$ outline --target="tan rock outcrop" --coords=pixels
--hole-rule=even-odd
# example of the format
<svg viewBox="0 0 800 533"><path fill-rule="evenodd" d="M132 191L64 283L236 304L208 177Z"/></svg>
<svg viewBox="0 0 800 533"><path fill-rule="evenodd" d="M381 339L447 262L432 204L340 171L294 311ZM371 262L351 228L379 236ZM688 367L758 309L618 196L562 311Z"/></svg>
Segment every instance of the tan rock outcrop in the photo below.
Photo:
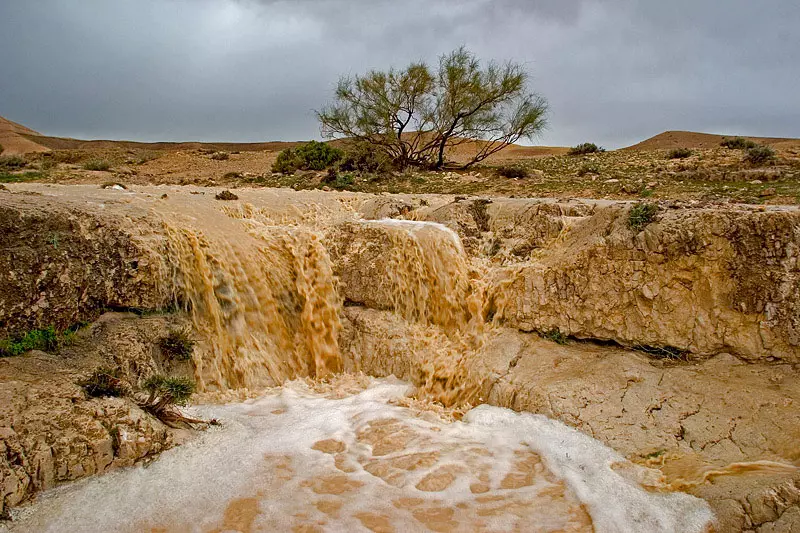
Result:
<svg viewBox="0 0 800 533"><path fill-rule="evenodd" d="M625 345L668 346L698 354L711 354L727 351L749 359L800 361L800 255L800 211L766 212L691 209L662 211L657 221L638 233L627 226L627 207L611 205L574 225L563 240L553 244L531 263L518 268L508 268L495 278L493 294L498 318L504 324L525 331L557 329L574 337L613 340Z"/></svg>
<svg viewBox="0 0 800 533"><path fill-rule="evenodd" d="M135 240L134 233L120 217L102 216L96 207L93 214L88 206L80 208L35 195L7 194L0 197L0 336L51 326L61 329L96 318L102 309L112 307L158 308L165 302L157 290L158 277L154 272L155 265L151 253ZM137 224L147 226L148 222L143 217Z"/></svg>

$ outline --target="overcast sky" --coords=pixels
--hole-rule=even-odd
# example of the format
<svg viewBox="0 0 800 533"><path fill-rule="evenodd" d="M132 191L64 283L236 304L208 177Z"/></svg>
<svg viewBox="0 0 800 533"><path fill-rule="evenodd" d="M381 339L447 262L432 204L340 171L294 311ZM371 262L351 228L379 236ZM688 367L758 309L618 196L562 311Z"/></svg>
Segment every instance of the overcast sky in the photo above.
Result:
<svg viewBox="0 0 800 533"><path fill-rule="evenodd" d="M611 148L630 144L665 130L675 129L734 134L800 137L800 0L651 0L408 0L0 0L0 115L52 136L141 140L263 141L320 138L313 112L329 99L338 76L424 60L435 63L437 56L464 44L481 58L522 61L532 75L532 89L550 100L550 127L534 144L572 145L589 140Z"/></svg>

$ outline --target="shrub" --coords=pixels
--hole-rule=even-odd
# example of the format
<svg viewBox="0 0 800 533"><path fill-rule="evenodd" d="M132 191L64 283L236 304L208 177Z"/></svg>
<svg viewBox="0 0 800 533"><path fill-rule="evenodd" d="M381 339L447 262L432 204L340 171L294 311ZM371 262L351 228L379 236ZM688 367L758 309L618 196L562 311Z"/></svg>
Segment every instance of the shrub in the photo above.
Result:
<svg viewBox="0 0 800 533"><path fill-rule="evenodd" d="M2 144L0 144L0 154L2 154L4 150L4 148Z"/></svg>
<svg viewBox="0 0 800 533"><path fill-rule="evenodd" d="M277 159L272 168L272 172L285 173L291 173L297 170L324 170L342 159L343 155L342 151L332 147L326 143L311 141L293 149L289 148L280 152Z"/></svg>
<svg viewBox="0 0 800 533"><path fill-rule="evenodd" d="M21 168L25 167L27 163L23 157L16 155L11 155L7 156L0 156L0 168L10 169L14 169Z"/></svg>
<svg viewBox="0 0 800 533"><path fill-rule="evenodd" d="M497 172L500 176L511 179L517 179L526 178L529 176L529 172L525 168L518 166L509 165L507 166L501 166L497 168Z"/></svg>
<svg viewBox="0 0 800 533"><path fill-rule="evenodd" d="M159 344L162 351L168 358L180 361L187 361L191 359L195 343L191 336L190 332L188 328L170 330L167 335L160 340Z"/></svg>
<svg viewBox="0 0 800 533"><path fill-rule="evenodd" d="M568 339L566 335L561 332L558 328L554 328L541 334L546 339L556 343L560 345L566 345Z"/></svg>
<svg viewBox="0 0 800 533"><path fill-rule="evenodd" d="M14 335L0 341L0 357L13 356L20 355L31 350L39 350L47 352L51 352L71 343L76 333L85 323L78 323L62 331L58 331L52 325L42 329L37 329L31 330L23 334ZM55 245L57 248L57 236L53 235L52 237L55 241Z"/></svg>
<svg viewBox="0 0 800 533"><path fill-rule="evenodd" d="M605 148L599 147L593 143L583 143L569 149L569 155L583 155L588 154L605 152Z"/></svg>
<svg viewBox="0 0 800 533"><path fill-rule="evenodd" d="M216 152L212 154L211 153L210 159L220 161L229 160L230 156L230 154L226 152L222 151L218 152Z"/></svg>
<svg viewBox="0 0 800 533"><path fill-rule="evenodd" d="M170 405L183 405L189 400L195 389L195 383L188 378L159 375L153 375L144 382L143 388L151 394L144 406L152 410L159 411Z"/></svg>
<svg viewBox="0 0 800 533"><path fill-rule="evenodd" d="M587 174L591 174L600 175L600 169L598 165L594 164L584 164L578 169L577 174L579 176L583 176Z"/></svg>
<svg viewBox="0 0 800 533"><path fill-rule="evenodd" d="M342 174L337 174L336 178L330 183L331 187L338 190L344 190L349 188L353 186L355 182L355 179L353 175L349 173L344 173Z"/></svg>
<svg viewBox="0 0 800 533"><path fill-rule="evenodd" d="M761 164L774 158L775 156L775 151L768 146L762 145L757 145L747 149L744 159L747 162L753 164Z"/></svg>
<svg viewBox="0 0 800 533"><path fill-rule="evenodd" d="M22 182L40 179L46 177L45 173L37 171L31 171L20 173L11 173L0 169L0 183L5 183Z"/></svg>
<svg viewBox="0 0 800 533"><path fill-rule="evenodd" d="M756 142L740 137L733 138L729 138L723 139L720 144L722 146L731 149L744 149L742 150L753 148L757 146Z"/></svg>
<svg viewBox="0 0 800 533"><path fill-rule="evenodd" d="M87 379L80 383L89 397L121 397L126 395L129 391L129 385L121 378L119 369L108 367L100 367L95 370Z"/></svg>
<svg viewBox="0 0 800 533"><path fill-rule="evenodd" d="M52 325L44 329L37 329L29 331L24 334L11 337L0 341L0 356L16 356L31 350L53 351L59 347L59 338L58 334Z"/></svg>
<svg viewBox="0 0 800 533"><path fill-rule="evenodd" d="M628 215L628 226L632 229L638 232L646 226L655 220L655 217L658 211L658 208L656 204L639 202L632 207Z"/></svg>
<svg viewBox="0 0 800 533"><path fill-rule="evenodd" d="M228 172L223 175L223 179L228 180L233 180L240 179L244 177L242 173L240 172L232 171L234 172Z"/></svg>
<svg viewBox="0 0 800 533"><path fill-rule="evenodd" d="M667 155L667 159L682 159L690 157L694 153L690 149L686 148L676 148L669 151Z"/></svg>
<svg viewBox="0 0 800 533"><path fill-rule="evenodd" d="M383 174L390 172L393 168L392 162L389 157L374 146L366 143L357 143L347 147L339 164L339 169L344 171Z"/></svg>
<svg viewBox="0 0 800 533"><path fill-rule="evenodd" d="M106 160L96 159L92 159L85 162L82 166L83 170L94 171L108 171L111 167L110 163Z"/></svg>

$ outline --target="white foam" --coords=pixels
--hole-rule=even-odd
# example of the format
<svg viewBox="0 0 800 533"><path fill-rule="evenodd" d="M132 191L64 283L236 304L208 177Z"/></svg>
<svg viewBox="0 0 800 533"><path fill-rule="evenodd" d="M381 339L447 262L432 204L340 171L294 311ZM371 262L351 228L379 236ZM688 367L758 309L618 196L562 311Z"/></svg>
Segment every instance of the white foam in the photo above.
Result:
<svg viewBox="0 0 800 533"><path fill-rule="evenodd" d="M130 468L66 486L43 494L11 531L91 532L100 531L140 531L155 527L174 527L203 532L221 526L227 505L239 498L258 498L261 511L252 527L258 531L286 531L299 522L324 524L325 531L364 531L357 512L374 511L389 516L396 531L426 531L411 513L391 504L399 497L422 498L427 504L461 509L454 517L457 531L471 531L479 519L492 531L505 531L524 524L518 514L500 514L486 517L469 510L476 500L467 480L483 460L490 468L491 494L530 503L553 484L544 477L515 490L497 488L520 454L529 448L543 457L546 464L588 508L597 532L701 532L713 517L704 501L682 494L652 494L614 472L610 464L624 460L620 455L589 437L545 417L485 406L470 410L463 422L447 423L415 417L410 410L386 403L407 393L407 384L394 380L373 380L367 391L342 399L329 399L313 393L299 383L290 383L274 394L242 403L192 408L192 415L222 419L223 428L209 430L196 440L166 452L150 466ZM362 468L372 457L372 448L357 436L376 419L398 419L412 435L402 454L437 451L437 465L403 471L403 483L393 486ZM353 470L346 478L362 485L354 493L337 496L344 504L337 518L317 511L310 500L326 498L309 490L309 483L324 476L344 475L333 467L333 455L311 449L315 442L334 438L345 444ZM441 492L425 492L414 487L435 468L444 466L458 467L463 474ZM565 519L557 510L540 509L531 504L538 532L559 528ZM274 458L289 457L293 473L283 478ZM476 448L490 453L471 455Z"/></svg>

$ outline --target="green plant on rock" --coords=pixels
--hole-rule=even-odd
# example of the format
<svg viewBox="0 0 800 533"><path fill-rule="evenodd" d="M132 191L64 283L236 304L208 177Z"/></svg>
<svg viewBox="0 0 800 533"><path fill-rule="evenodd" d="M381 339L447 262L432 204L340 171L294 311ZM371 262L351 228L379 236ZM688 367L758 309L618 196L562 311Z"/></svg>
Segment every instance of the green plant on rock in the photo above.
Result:
<svg viewBox="0 0 800 533"><path fill-rule="evenodd" d="M188 328L170 330L167 335L160 339L159 345L163 353L170 359L181 361L187 361L191 359L195 343Z"/></svg>
<svg viewBox="0 0 800 533"><path fill-rule="evenodd" d="M561 345L567 345L568 337L557 328L554 328L549 330L542 333L542 337L555 343Z"/></svg>
<svg viewBox="0 0 800 533"><path fill-rule="evenodd" d="M80 383L89 397L122 397L127 395L130 391L130 387L125 380L121 377L119 369L110 367L99 367L93 371L90 376Z"/></svg>
<svg viewBox="0 0 800 533"><path fill-rule="evenodd" d="M638 202L630 209L627 222L629 227L637 232L642 230L646 226L655 220L655 218L658 212L658 206L652 203Z"/></svg>

